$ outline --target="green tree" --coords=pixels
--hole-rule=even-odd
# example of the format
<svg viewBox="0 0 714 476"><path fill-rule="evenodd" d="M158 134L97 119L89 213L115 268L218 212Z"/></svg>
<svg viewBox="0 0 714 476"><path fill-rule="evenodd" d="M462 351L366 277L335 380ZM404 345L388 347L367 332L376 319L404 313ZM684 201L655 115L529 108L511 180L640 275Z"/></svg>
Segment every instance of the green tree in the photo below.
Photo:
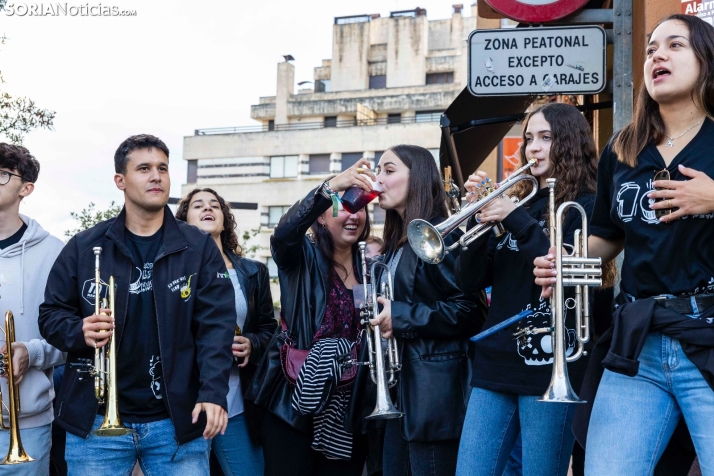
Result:
<svg viewBox="0 0 714 476"><path fill-rule="evenodd" d="M255 254L266 247L256 244L248 246L248 241L258 235L262 231L260 226L256 228L244 231L242 235L242 242L239 243L243 251L244 256L251 258L254 258Z"/></svg>
<svg viewBox="0 0 714 476"><path fill-rule="evenodd" d="M4 90L5 81L0 71L0 136L4 136L11 142L17 144L22 144L25 135L34 129L38 128L53 129L53 121L55 117L55 112L50 110L37 107L34 101L25 97L14 97ZM0 0L0 12L4 9L4 1ZM5 37L0 37L0 45L5 45Z"/></svg>
<svg viewBox="0 0 714 476"><path fill-rule="evenodd" d="M107 210L95 210L95 204L91 203L79 213L75 212L70 212L71 217L79 222L79 227L73 230L65 231L65 236L68 240L78 233L94 226L101 222L118 216L121 211L122 207L116 204L113 200Z"/></svg>

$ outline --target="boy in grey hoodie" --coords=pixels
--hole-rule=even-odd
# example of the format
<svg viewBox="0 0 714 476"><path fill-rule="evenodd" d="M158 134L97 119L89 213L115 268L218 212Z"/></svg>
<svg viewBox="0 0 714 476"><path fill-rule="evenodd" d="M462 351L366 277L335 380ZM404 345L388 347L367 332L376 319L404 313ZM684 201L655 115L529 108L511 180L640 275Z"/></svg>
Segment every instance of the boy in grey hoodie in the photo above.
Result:
<svg viewBox="0 0 714 476"><path fill-rule="evenodd" d="M39 173L39 164L26 148L0 142L0 326L4 330L4 315L9 310L14 314L15 334L16 341L12 348L15 380L18 384L21 410L19 414L19 424L22 443L26 451L36 461L12 466L0 466L0 475L49 475L51 439L51 425L53 418L52 402L54 397L53 378L53 367L64 362L64 355L41 337L38 326L38 309L44 298L45 285L51 268L63 245L62 241L52 236L34 220L18 213L23 198L31 194ZM0 459L4 458L8 450L9 432L0 432ZM0 378L0 385L5 404L9 404L7 378ZM0 331L0 338L3 342L0 352L6 353L5 337ZM9 423L5 414L5 424Z"/></svg>

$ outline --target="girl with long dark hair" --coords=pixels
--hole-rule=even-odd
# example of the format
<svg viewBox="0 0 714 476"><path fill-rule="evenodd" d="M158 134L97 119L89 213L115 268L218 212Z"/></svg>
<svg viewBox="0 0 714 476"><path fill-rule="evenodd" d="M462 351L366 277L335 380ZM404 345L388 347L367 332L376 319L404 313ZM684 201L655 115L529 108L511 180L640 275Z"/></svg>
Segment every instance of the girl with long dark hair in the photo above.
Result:
<svg viewBox="0 0 714 476"><path fill-rule="evenodd" d="M276 332L248 395L251 400L266 410L262 428L267 476L361 475L366 455L366 438L345 432L342 426L351 391L351 384L340 381L341 375L336 376L341 385L308 373L313 353L321 350L320 361L314 360L316 367L337 360L337 365L349 353L355 357L360 335L359 310L355 308L353 290L362 281L358 243L370 236L370 221L365 209L352 213L340 208L338 196L353 185L368 191L372 190L369 160L361 159L349 169L321 184L292 206L276 226L271 239L271 252L278 268L281 291L281 322L283 330ZM289 364L294 363L287 352L295 350L311 351L299 371L305 376L303 381L289 381ZM325 409L313 413L306 410L306 393L309 385L318 386L324 391L310 397ZM348 343L345 355L330 354L328 344Z"/></svg>
<svg viewBox="0 0 714 476"><path fill-rule="evenodd" d="M714 307L714 260L711 244L714 239L714 121L714 28L696 16L671 15L660 22L649 37L644 66L644 82L637 101L633 121L612 139L600 157L596 199L588 243L590 254L609 262L625 249L621 283L611 328L598 342L596 349L603 348L602 366L590 366L594 377L605 366L597 391L587 434L586 475L651 474L681 418L687 422L703 474L714 474L714 432ZM544 286L546 296L557 272L552 263L553 248L547 256L536 258L536 283Z"/></svg>
<svg viewBox="0 0 714 476"><path fill-rule="evenodd" d="M524 120L520 159L522 165L535 158L538 163L530 168L530 174L537 178L539 190L528 203L518 208L508 196L491 202L478 217L479 222L500 222L507 232L499 237L489 233L477 239L461 257L461 285L466 289L481 289L492 285L491 303L485 327L489 328L525 310L534 312L521 326L550 327L551 318L548 300L541 297L541 288L531 281L533 259L548 250L550 241L548 234L549 194L546 178L556 177L555 206L567 201L577 201L588 213L592 211L595 195L597 154L591 129L583 116L574 106L552 103L534 109ZM522 473L530 475L563 476L567 474L574 437L570 428L575 408L574 404L543 403L536 401L547 389L552 373L553 354L550 334L540 334L515 340L511 331L503 331L476 343L473 363L472 390L459 452L458 475L483 475L502 474L520 432L522 443ZM581 215L572 212L567 214L563 225L564 242L572 245L575 230L581 226ZM585 359L580 359L568 368L572 384L578 389L585 369ZM476 198L478 190L489 177L480 171L470 177L464 187ZM566 349L569 356L576 349L574 322L568 319ZM533 187L532 182L520 182L514 189L513 196L523 200Z"/></svg>
<svg viewBox="0 0 714 476"><path fill-rule="evenodd" d="M380 158L377 179L383 189L378 202L386 212L383 254L394 278L394 301L378 298L382 309L372 324L379 324L384 338L394 335L398 342L402 365L396 388L396 407L405 414L402 418L387 420L385 433L383 465L384 476L407 475L454 475L459 439L467 404L469 366L467 357L468 337L477 332L485 318L486 307L485 294L480 290L467 295L457 287L455 273L458 251L448 254L440 264L428 264L419 259L407 242L407 226L413 219L423 219L437 224L448 216L444 189L434 158L428 150L414 145L397 145L386 151ZM452 244L457 233L453 233L445 239L448 244Z"/></svg>
<svg viewBox="0 0 714 476"><path fill-rule="evenodd" d="M230 279L235 290L237 320L233 348L234 362L229 379L228 408L228 423L225 433L216 435L212 443L212 449L225 475L263 476L264 467L262 450L259 445L259 411L249 401L244 401L243 396L250 383L267 344L276 328L267 267L262 263L244 257L236 232L237 225L228 203L211 188L196 188L187 194L178 204L176 218L204 230L213 237L223 257L228 274L215 279Z"/></svg>

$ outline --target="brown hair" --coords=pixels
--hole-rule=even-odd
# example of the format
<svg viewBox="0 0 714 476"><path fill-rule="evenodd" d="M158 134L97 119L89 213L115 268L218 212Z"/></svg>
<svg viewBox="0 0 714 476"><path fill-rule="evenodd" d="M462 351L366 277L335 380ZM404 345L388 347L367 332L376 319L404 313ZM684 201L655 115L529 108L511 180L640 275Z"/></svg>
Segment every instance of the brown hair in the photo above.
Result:
<svg viewBox="0 0 714 476"><path fill-rule="evenodd" d="M384 244L384 240L381 238L377 236L373 235L369 236L368 236L366 240L365 240L367 244L376 244L380 246L380 249Z"/></svg>
<svg viewBox="0 0 714 476"><path fill-rule="evenodd" d="M574 200L579 196L586 194L594 194L596 190L598 155L590 126L580 111L573 106L561 103L550 103L539 107L528 114L524 120L522 140L519 151L521 165L525 165L527 161L526 152L526 131L529 122L534 115L541 113L550 125L552 140L549 158L552 165L552 171L551 176L557 179L558 183L555 193L556 207L565 202ZM522 200L531 190L532 184L524 182L514 185L514 195Z"/></svg>
<svg viewBox="0 0 714 476"><path fill-rule="evenodd" d="M225 251L233 253L239 256L243 256L242 248L239 243L236 231L237 224L231 211L230 206L217 192L210 188L195 188L184 197L180 201L175 215L176 219L183 221L187 221L188 208L194 195L200 192L205 192L210 193L215 196L219 203L224 219L224 228L220 235L222 247Z"/></svg>
<svg viewBox="0 0 714 476"><path fill-rule="evenodd" d="M413 145L397 145L387 149L396 155L410 170L406 206L403 219L396 210L386 210L383 236L385 243L381 250L384 255L395 251L407 241L407 226L414 219L428 219L436 217L448 218L445 194L442 181L433 156L427 149Z"/></svg>
<svg viewBox="0 0 714 476"><path fill-rule="evenodd" d="M658 145L665 136L665 126L659 111L659 105L650 95L643 82L639 90L632 121L620 131L614 140L614 149L619 161L633 167L637 165L637 157L651 141ZM692 92L692 99L696 105L704 109L705 113L710 117L714 116L714 27L697 17L689 15L673 14L660 21L655 28L665 22L673 20L680 21L686 25L690 34L690 43L700 66L700 71L695 88Z"/></svg>

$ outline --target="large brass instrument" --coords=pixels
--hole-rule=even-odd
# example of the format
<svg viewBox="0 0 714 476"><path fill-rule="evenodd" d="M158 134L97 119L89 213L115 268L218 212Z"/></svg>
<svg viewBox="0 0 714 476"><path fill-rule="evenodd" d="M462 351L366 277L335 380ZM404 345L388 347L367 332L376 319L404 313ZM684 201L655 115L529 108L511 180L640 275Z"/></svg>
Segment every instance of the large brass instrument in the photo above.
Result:
<svg viewBox="0 0 714 476"><path fill-rule="evenodd" d="M575 361L587 353L583 347L590 340L589 286L601 286L601 259L588 257L588 233L587 214L581 205L575 202L564 202L555 211L555 191L556 179L550 178L546 180L549 188L549 227L550 243L556 250L555 266L558 271L556 281L550 301L551 315L551 327L543 329L526 329L520 332L526 334L551 332L554 358L551 381L545 393L539 400L545 402L572 403L583 403L573 389L568 378L567 363ZM573 250L572 254L563 254L563 231L562 220L565 213L570 207L581 215L581 228L575 232ZM577 350L570 356L566 356L567 340L567 333L565 325L566 313L569 309L574 310L576 330ZM575 287L575 297L565 300L564 287Z"/></svg>
<svg viewBox="0 0 714 476"><path fill-rule="evenodd" d="M407 235L410 244L416 255L425 262L432 264L436 264L442 261L446 254L460 246L465 249L471 243L500 223L495 222L479 224L460 237L459 241L448 247L445 245L444 238L471 217L481 212L492 201L503 196L517 183L523 180L531 181L533 188L528 196L518 202L518 207L526 203L538 192L538 181L532 176L524 173L537 164L537 160L533 159L517 170L495 188L491 188L488 194L478 200L463 207L456 213L446 220L434 226L425 220L417 219L410 222L408 226Z"/></svg>
<svg viewBox="0 0 714 476"><path fill-rule="evenodd" d="M20 405L20 399L18 386L13 373L14 369L12 360L13 356L12 345L15 341L15 337L14 318L12 312L8 310L5 314L5 331L6 351L0 359L0 369L2 373L7 375L8 389L9 393L7 406L3 400L2 405L8 413L9 426L5 426L2 416L2 412L0 412L0 427L1 429L10 431L9 446L7 455L0 463L0 465L11 465L35 461L35 459L29 456L25 451L23 447L20 434L18 417L21 410ZM2 394L0 390L0 400L2 400Z"/></svg>
<svg viewBox="0 0 714 476"><path fill-rule="evenodd" d="M116 347L114 338L110 337L106 345L99 349L95 349L95 364L91 372L95 379L95 395L100 404L106 404L105 417L101 427L91 433L97 436L119 436L136 432L132 429L125 427L120 418L118 406L116 362ZM101 300L100 256L102 251L102 247L94 247L95 261L95 312L98 316L102 307L107 308L107 299ZM108 307L113 319L115 311L115 289L114 276L109 278L108 289Z"/></svg>
<svg viewBox="0 0 714 476"><path fill-rule="evenodd" d="M397 410L392 401L388 389L396 384L397 379L396 374L401 368L396 340L393 336L387 339L387 358L388 368L385 368L384 350L379 326L371 327L369 320L377 316L378 312L376 273L377 268L382 268L387 278L387 283L382 288L382 296L389 300L393 300L393 285L391 273L387 265L380 262L373 262L367 275L367 262L365 254L366 242L360 242L359 245L363 279L364 303L361 310L360 315L367 334L368 358L371 379L377 385L377 394L375 410L366 419L389 419L402 417L403 413ZM371 280L371 285L367 284L368 275Z"/></svg>

